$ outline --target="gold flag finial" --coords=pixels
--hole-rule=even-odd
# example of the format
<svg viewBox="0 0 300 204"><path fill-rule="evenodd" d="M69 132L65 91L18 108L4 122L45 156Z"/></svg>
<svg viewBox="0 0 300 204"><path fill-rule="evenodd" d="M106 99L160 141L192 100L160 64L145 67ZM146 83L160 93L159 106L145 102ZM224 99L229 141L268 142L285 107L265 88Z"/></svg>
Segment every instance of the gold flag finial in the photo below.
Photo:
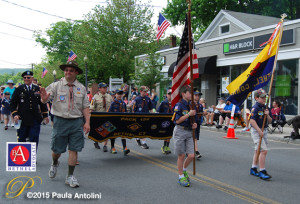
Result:
<svg viewBox="0 0 300 204"><path fill-rule="evenodd" d="M287 16L286 12L285 14L284 12L281 16L281 20L283 21Z"/></svg>

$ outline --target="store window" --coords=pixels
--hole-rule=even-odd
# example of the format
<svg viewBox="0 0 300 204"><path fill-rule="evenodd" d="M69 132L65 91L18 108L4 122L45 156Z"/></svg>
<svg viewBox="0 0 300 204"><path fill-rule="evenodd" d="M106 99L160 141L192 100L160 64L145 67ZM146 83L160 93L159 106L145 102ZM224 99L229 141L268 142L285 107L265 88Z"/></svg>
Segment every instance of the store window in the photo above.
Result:
<svg viewBox="0 0 300 204"><path fill-rule="evenodd" d="M283 113L287 115L297 115L298 113L298 84L299 68L298 59L294 59L292 60L288 60L278 61L276 68L276 71L274 77L272 92L271 97L272 101L277 100L279 100L282 104Z"/></svg>

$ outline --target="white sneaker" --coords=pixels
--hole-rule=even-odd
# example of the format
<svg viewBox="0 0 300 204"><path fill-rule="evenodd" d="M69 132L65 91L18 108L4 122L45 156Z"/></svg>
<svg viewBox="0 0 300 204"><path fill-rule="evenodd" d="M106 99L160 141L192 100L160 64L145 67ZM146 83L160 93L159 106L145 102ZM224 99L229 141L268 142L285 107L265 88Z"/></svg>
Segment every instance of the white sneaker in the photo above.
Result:
<svg viewBox="0 0 300 204"><path fill-rule="evenodd" d="M57 171L58 165L59 167L59 163L58 161L57 165L54 165L52 164L49 171L49 177L51 178L55 178Z"/></svg>
<svg viewBox="0 0 300 204"><path fill-rule="evenodd" d="M242 129L242 132L250 131L248 130L250 129L246 127Z"/></svg>
<svg viewBox="0 0 300 204"><path fill-rule="evenodd" d="M79 184L76 178L74 177L76 176L71 175L69 176L67 176L65 183L66 184L73 188L79 187Z"/></svg>

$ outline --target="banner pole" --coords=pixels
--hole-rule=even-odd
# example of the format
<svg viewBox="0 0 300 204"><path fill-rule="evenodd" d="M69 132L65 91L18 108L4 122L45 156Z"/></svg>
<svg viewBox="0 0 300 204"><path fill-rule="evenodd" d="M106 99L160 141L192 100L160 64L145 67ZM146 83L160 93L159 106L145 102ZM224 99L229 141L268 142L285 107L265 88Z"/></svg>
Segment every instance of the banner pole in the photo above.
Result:
<svg viewBox="0 0 300 204"><path fill-rule="evenodd" d="M187 0L188 6L188 34L189 44L190 62L190 73L191 97L192 110L196 109L195 108L194 97L193 89L194 90L193 72L193 49L192 40L191 23L191 0ZM195 129L193 129L192 132L194 143L194 150L193 167L193 175L196 175L196 167L195 150ZM192 121L192 125L195 121L195 116L192 116L191 121Z"/></svg>
<svg viewBox="0 0 300 204"><path fill-rule="evenodd" d="M266 103L268 108L269 101L271 97L271 94L273 83L275 73L277 62L278 53L279 47L281 43L283 28L283 20L288 16L285 13L281 15L281 20L280 20L282 24L281 23L279 37L278 42L275 59L274 61L272 74L269 88L267 101ZM256 159L254 159L258 162L259 160L260 150L263 136L260 136L259 142L256 155ZM265 124L266 124L267 115L265 113L264 116L262 128L262 132L264 133Z"/></svg>

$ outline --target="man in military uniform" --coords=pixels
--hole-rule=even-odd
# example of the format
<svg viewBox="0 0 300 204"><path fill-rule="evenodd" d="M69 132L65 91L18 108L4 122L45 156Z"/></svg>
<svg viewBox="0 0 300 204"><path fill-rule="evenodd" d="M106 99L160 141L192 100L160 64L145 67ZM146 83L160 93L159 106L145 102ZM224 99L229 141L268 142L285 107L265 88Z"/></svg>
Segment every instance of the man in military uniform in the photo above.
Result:
<svg viewBox="0 0 300 204"><path fill-rule="evenodd" d="M138 113L147 113L152 112L153 107L154 109L151 99L147 96L148 88L145 86L141 86L140 90L140 94L135 100L135 102L133 106L133 112ZM149 149L148 145L146 143L146 138L145 138L141 140L138 137L136 140L138 145L145 149Z"/></svg>
<svg viewBox="0 0 300 204"><path fill-rule="evenodd" d="M90 106L90 111L101 112L107 112L110 107L113 100L110 94L107 93L107 84L104 83L104 82L100 82L98 86L99 88L99 92L96 93L92 99ZM107 139L103 144L103 151L106 152L107 152ZM95 142L94 144L95 148L100 149L98 142Z"/></svg>
<svg viewBox="0 0 300 204"><path fill-rule="evenodd" d="M21 127L17 130L18 142L25 142L28 137L30 142L36 142L37 148L38 146L41 122L42 122L44 118L46 124L49 122L48 115L48 109L46 105L41 102L40 92L40 88L32 83L33 81L33 72L29 71L25 71L22 75L25 83L21 85L16 88L12 96L10 104L13 119L16 123L20 120L22 120Z"/></svg>
<svg viewBox="0 0 300 204"><path fill-rule="evenodd" d="M163 101L161 103L157 109L157 112L162 113L173 113L173 109L171 107L171 99L172 89L169 89L167 92L167 98ZM170 154L171 152L170 147L169 149L170 139L166 139L165 141L164 139L164 143L162 147L161 148L162 152L165 154Z"/></svg>
<svg viewBox="0 0 300 204"><path fill-rule="evenodd" d="M65 181L66 184L73 188L79 187L79 183L73 174L76 164L78 156L78 152L82 151L84 144L84 133L88 133L90 130L90 122L89 101L88 101L86 88L77 79L77 75L83 73L82 69L79 68L76 61L71 61L59 66L64 72L64 78L51 84L46 89L41 87L41 98L43 103L47 103L48 101L53 100L51 112L54 116L54 122L51 141L52 159L53 160L49 172L49 178L55 178L59 164L58 160L62 153L66 152L67 145L69 150L68 167L68 174Z"/></svg>

